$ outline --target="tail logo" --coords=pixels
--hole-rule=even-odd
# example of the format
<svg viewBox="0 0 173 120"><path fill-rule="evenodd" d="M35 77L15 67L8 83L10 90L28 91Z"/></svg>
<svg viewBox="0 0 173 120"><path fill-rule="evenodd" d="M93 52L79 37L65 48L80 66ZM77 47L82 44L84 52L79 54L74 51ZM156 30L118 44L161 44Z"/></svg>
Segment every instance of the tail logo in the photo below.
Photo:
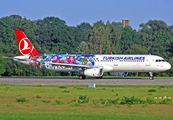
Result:
<svg viewBox="0 0 173 120"><path fill-rule="evenodd" d="M31 43L29 42L28 38L23 38L19 43L19 49L21 54L24 55L28 55L33 51L33 47Z"/></svg>

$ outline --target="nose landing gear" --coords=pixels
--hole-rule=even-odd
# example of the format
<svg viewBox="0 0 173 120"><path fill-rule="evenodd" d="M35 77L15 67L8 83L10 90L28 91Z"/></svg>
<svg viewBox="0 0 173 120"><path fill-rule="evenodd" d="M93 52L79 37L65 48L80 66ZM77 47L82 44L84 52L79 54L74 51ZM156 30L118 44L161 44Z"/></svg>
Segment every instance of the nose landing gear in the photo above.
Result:
<svg viewBox="0 0 173 120"><path fill-rule="evenodd" d="M149 72L150 78L150 80L154 80L153 72Z"/></svg>

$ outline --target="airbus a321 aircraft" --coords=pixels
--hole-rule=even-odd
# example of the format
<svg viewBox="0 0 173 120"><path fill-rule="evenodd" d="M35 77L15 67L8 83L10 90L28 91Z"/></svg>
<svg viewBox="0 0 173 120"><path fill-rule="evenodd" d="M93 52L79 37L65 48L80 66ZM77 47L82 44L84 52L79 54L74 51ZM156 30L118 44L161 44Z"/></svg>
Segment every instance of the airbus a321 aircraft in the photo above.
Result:
<svg viewBox="0 0 173 120"><path fill-rule="evenodd" d="M101 79L103 75L104 72L108 72L110 75L117 76L127 76L129 71L130 72L149 72L150 74L150 80L154 79L153 74L153 72L157 72L169 70L172 66L161 57L154 55L120 55L103 54L99 55L95 54L40 54L34 47L22 30L16 30L16 34L18 42L20 52L20 56L17 56L13 57L13 60L22 63L38 68L55 71L59 71L63 72L68 71L73 71L82 72L78 79L85 79L87 75L88 76L99 78Z"/></svg>

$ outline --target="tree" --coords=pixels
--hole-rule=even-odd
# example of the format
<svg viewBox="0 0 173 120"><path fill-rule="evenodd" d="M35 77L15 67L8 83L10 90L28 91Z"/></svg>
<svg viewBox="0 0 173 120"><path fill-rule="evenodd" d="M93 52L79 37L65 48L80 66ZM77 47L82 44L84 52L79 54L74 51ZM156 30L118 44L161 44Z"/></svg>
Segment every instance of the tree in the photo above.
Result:
<svg viewBox="0 0 173 120"><path fill-rule="evenodd" d="M149 20L148 22L144 24L145 23L140 24L141 29L139 33L140 33L144 42L144 46L146 46L150 47L150 48L149 52L153 54L158 55L162 57L173 65L171 59L173 55L172 52L173 48L172 50L173 37L172 32L172 27L167 25L166 23L160 20ZM172 70L171 70L160 73L156 73L156 75L163 76L170 74Z"/></svg>
<svg viewBox="0 0 173 120"><path fill-rule="evenodd" d="M123 53L128 54L148 54L148 50L151 48L146 48L139 46L141 45L133 44L133 45L129 47L131 48L129 48Z"/></svg>
<svg viewBox="0 0 173 120"><path fill-rule="evenodd" d="M134 30L132 30L132 28L128 26L127 26L123 28L123 31L121 36L121 40L119 46L122 48L120 48L123 54L131 45L135 44L142 45L142 41L140 35Z"/></svg>
<svg viewBox="0 0 173 120"><path fill-rule="evenodd" d="M86 42L82 41L78 47L76 49L77 53L80 54L85 54L85 52L87 44Z"/></svg>
<svg viewBox="0 0 173 120"><path fill-rule="evenodd" d="M120 48L122 47L119 45L121 40L121 36L123 31L122 32L123 27L122 23L118 22L120 23L112 22L111 27L111 42L112 40L111 46L111 50L114 54L121 53L122 53Z"/></svg>
<svg viewBox="0 0 173 120"><path fill-rule="evenodd" d="M89 41L87 32L90 30L91 30L92 26L88 23L82 22L84 23L79 24L81 25L76 25L78 26L74 28L74 33L75 37L74 44L76 46L74 46L77 50L77 47L81 46L81 44L85 43L83 42L87 43Z"/></svg>
<svg viewBox="0 0 173 120"><path fill-rule="evenodd" d="M65 21L58 19L60 18L54 17L48 17L43 19L44 23L46 26L46 30L48 34L49 37L46 38L49 38L44 40L46 40L45 44L48 44L45 46L49 46L49 48L47 47L48 49L54 53L65 53L75 51L74 45L73 44L74 40L73 29L72 27L68 27L65 22ZM41 35L40 33L40 38L42 38Z"/></svg>
<svg viewBox="0 0 173 120"><path fill-rule="evenodd" d="M173 43L173 37L170 32L171 32L171 28L166 25L166 23L160 20L149 20L148 22L144 24L145 23L140 24L141 29L139 33L141 34L142 39L144 43L143 45L146 47L150 47L149 53L150 51L150 53L158 55L164 58L168 58L170 57L172 53L171 51L171 47L170 45L172 41Z"/></svg>
<svg viewBox="0 0 173 120"><path fill-rule="evenodd" d="M46 25L44 20L39 20L35 21L35 23L36 24L38 28L36 32L37 39L36 40L40 47L40 52L43 53L50 53L48 52L52 49L50 48L51 46L51 41L50 37L48 33L48 26Z"/></svg>
<svg viewBox="0 0 173 120"><path fill-rule="evenodd" d="M92 54L97 53L102 54L109 53L111 41L111 33L110 35L111 28L108 26L104 25L104 24L101 20L95 23L94 24L93 29L88 32L89 40L87 48L89 53L94 53Z"/></svg>
<svg viewBox="0 0 173 120"><path fill-rule="evenodd" d="M4 54L3 56L3 50L4 46L2 45L4 45L1 41L0 44L0 75L4 74L5 70L6 72L5 65L5 59L3 58Z"/></svg>

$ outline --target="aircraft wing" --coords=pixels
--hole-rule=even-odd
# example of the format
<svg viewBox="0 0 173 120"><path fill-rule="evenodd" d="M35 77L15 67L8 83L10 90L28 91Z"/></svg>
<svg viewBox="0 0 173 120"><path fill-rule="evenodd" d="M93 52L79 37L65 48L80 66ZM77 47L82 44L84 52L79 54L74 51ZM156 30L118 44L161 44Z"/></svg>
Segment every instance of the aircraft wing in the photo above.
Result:
<svg viewBox="0 0 173 120"><path fill-rule="evenodd" d="M97 68L99 66L94 66L84 65L74 64L60 63L48 63L52 65L64 66L73 67L86 68Z"/></svg>

